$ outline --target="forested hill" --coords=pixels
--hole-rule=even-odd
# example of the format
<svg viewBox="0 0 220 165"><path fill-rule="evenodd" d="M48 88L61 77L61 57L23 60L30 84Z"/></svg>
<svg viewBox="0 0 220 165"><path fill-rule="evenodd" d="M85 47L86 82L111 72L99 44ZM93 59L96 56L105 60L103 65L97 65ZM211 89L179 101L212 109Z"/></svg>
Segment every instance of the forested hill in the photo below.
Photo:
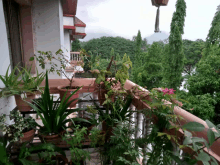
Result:
<svg viewBox="0 0 220 165"><path fill-rule="evenodd" d="M110 58L110 54L112 47L115 51L115 54L119 54L122 58L125 53L128 55L132 58L134 56L135 50L135 42L121 37L100 37L102 38L92 39L86 42L81 42L81 47L85 49L87 52L91 50L92 54L97 54L101 55L101 57L106 59L109 58Z"/></svg>

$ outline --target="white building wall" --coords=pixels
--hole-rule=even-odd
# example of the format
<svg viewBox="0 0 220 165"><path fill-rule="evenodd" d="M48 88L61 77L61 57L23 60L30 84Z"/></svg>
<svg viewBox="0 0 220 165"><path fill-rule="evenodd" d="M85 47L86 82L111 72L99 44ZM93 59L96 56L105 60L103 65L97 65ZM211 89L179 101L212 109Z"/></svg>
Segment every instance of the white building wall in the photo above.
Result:
<svg viewBox="0 0 220 165"><path fill-rule="evenodd" d="M62 47L64 42L63 31L63 27L61 15L62 11L62 6L60 0L33 0L32 3L33 26L34 40L34 48L35 54L39 54L36 52L41 51L52 51L54 54L57 50L62 49ZM55 72L54 74L50 73L48 78L52 79L61 78L61 76L58 76ZM41 69L37 63L36 66L38 66L38 70L41 71L47 71ZM47 64L46 69L50 68L49 64L48 66ZM60 63L56 62L59 68L60 64Z"/></svg>
<svg viewBox="0 0 220 165"><path fill-rule="evenodd" d="M85 27L76 27L76 33L85 33Z"/></svg>
<svg viewBox="0 0 220 165"><path fill-rule="evenodd" d="M63 50L65 48L64 35L64 29L63 24L64 26L63 21L63 9L62 5L61 0L59 0L59 19L60 23L59 21L60 25L60 39L61 49Z"/></svg>
<svg viewBox="0 0 220 165"><path fill-rule="evenodd" d="M7 35L6 26L4 15L3 4L2 0L0 0L0 50L1 54L0 59L0 75L5 75L7 69L10 64L10 61L9 48ZM3 113L8 115L12 109L14 109L16 105L14 97L11 97L7 98L0 98L0 114L2 114ZM4 85L0 79L0 88L3 88L4 86ZM9 125L10 121L9 118L8 117L6 121Z"/></svg>
<svg viewBox="0 0 220 165"><path fill-rule="evenodd" d="M69 31L70 30L66 29L64 31L64 40L65 52L64 50L66 57L67 58L65 59L70 60L70 53L71 49L70 44L70 36Z"/></svg>
<svg viewBox="0 0 220 165"><path fill-rule="evenodd" d="M63 16L63 24L65 25L74 26L74 21L73 17L67 17Z"/></svg>

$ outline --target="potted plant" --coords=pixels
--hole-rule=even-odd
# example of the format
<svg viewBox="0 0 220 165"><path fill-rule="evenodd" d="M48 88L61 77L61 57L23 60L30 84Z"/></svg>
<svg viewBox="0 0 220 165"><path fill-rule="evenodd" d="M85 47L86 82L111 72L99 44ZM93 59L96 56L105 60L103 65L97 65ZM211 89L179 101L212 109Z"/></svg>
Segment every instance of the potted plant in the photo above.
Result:
<svg viewBox="0 0 220 165"><path fill-rule="evenodd" d="M28 111L29 111L32 109L31 106L26 102L31 102L36 97L36 93L41 90L39 86L41 86L40 85L44 79L45 78L45 74L43 73L39 73L37 69L36 74L36 76L32 76L31 73L31 66L28 70L28 68L22 68L22 70L21 72L23 73L21 77L20 91L22 91L22 93L18 95L16 93L15 98L15 99L18 109L23 112Z"/></svg>
<svg viewBox="0 0 220 165"><path fill-rule="evenodd" d="M70 101L69 100L73 94L74 95L79 89L75 91L66 99L62 98L61 102L58 102L59 98L58 99L54 104L53 97L54 96L50 96L48 79L48 75L46 71L46 79L44 91L41 96L41 99L34 100L32 105L30 102L29 104L37 113L42 121L43 125L43 126L38 125L40 129L39 130L39 136L42 142L50 142L56 144L57 144L61 141L61 137L65 132L67 127L66 124L71 121L73 122L76 121L86 121L85 119L75 118L68 118L70 119L66 118L71 114L78 111L78 109L68 109L69 105L73 102L75 101L75 99Z"/></svg>
<svg viewBox="0 0 220 165"><path fill-rule="evenodd" d="M2 114L0 116L0 128L4 134L5 132L9 142L13 142L18 145L19 145L26 142L30 142L33 140L35 133L36 125L37 125L35 121L32 117L24 118L23 117L20 113L20 112L15 110L10 112L10 115ZM5 123L6 119L6 117L9 117L13 122L13 124L9 125Z"/></svg>
<svg viewBox="0 0 220 165"><path fill-rule="evenodd" d="M5 87L3 88L1 88L1 94L0 96L2 97L6 97L13 96L15 94L19 94L20 92L20 90L14 90L16 89L20 89L18 88L21 83L20 77L21 77L23 71L19 72L17 75L15 74L18 69L15 65L14 69L10 72L12 73L9 73L10 66L8 66L7 70L5 74L6 75L0 75L0 79L3 83Z"/></svg>
<svg viewBox="0 0 220 165"><path fill-rule="evenodd" d="M68 164L68 160L65 153L61 148L57 147L54 145L49 143L45 143L37 145L30 144L30 145L28 148L25 143L21 146L18 157L15 157L17 158L10 160L13 162L19 165L31 165L46 164L50 165L63 164ZM38 160L32 160L32 154L33 154L36 153L38 154Z"/></svg>
<svg viewBox="0 0 220 165"><path fill-rule="evenodd" d="M48 69L48 72L54 73L54 72L58 74L59 76L62 75L66 78L69 82L68 86L58 86L58 88L60 95L61 99L63 98L67 99L70 96L69 102L73 100L75 100L68 106L73 107L75 107L77 102L77 98L79 97L79 91L80 87L76 86L73 86L73 81L75 75L73 72L71 76L68 76L65 70L67 67L71 66L71 64L69 60L66 59L70 57L66 57L61 49L59 49L55 54L55 55L50 51L45 52L41 51L38 51L39 55L35 55L36 60L39 62L42 69L45 69L45 65L48 64L50 65L50 69ZM31 61L35 59L33 58L29 59L31 60ZM57 62L58 62L60 66L58 66ZM65 94L65 98L64 96ZM75 94L72 94L73 93Z"/></svg>
<svg viewBox="0 0 220 165"><path fill-rule="evenodd" d="M39 74L37 70L37 76L32 76L31 73L31 67L30 69L24 68L19 69L18 67L15 67L9 75L9 66L7 70L5 75L0 75L0 78L3 83L4 83L5 87L3 89L2 87L1 95L2 97L15 96L15 100L19 110L22 111L29 111L32 109L31 108L25 101L31 102L30 101L35 98L35 92L39 91L40 89L39 87L43 80L44 80L45 74L41 73ZM17 75L15 74L18 70L18 74Z"/></svg>
<svg viewBox="0 0 220 165"><path fill-rule="evenodd" d="M87 160L85 159L89 159L90 161L90 152L86 150L83 150L82 146L85 141L86 143L87 129L86 127L82 127L79 125L78 124L72 136L70 133L65 133L63 137L63 140L67 142L66 143L70 145L71 158L70 165L83 165L83 162ZM100 140L100 130L96 129L92 129L94 130L91 130L91 134L89 137L91 146L94 147L98 144L102 143Z"/></svg>

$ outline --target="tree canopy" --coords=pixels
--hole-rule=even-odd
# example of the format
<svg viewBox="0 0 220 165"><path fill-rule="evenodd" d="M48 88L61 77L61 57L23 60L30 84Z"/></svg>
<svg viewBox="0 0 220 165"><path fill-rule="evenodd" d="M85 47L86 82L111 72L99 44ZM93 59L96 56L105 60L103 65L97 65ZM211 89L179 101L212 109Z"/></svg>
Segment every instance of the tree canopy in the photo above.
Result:
<svg viewBox="0 0 220 165"><path fill-rule="evenodd" d="M125 53L130 56L130 57L132 61L134 60L135 50L135 45L133 41L120 37L100 37L102 38L93 39L83 43L83 47L87 52L91 51L90 52L97 55L100 55L100 57L106 59L110 59L111 57L110 53L112 48L115 50L115 54L119 54L119 55L122 59Z"/></svg>
<svg viewBox="0 0 220 165"><path fill-rule="evenodd" d="M171 30L169 38L169 43L168 52L166 53L165 64L166 64L164 78L166 83L166 87L178 89L182 81L182 75L184 64L184 57L183 48L182 37L184 24L186 13L186 4L184 0L177 0L176 6L176 10L173 15L171 25Z"/></svg>

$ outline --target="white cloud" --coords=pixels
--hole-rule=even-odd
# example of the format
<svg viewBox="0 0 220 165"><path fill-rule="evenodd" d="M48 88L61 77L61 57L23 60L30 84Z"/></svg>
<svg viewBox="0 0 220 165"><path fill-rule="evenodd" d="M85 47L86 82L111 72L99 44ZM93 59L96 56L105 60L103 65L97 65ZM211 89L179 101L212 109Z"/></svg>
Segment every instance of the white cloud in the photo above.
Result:
<svg viewBox="0 0 220 165"><path fill-rule="evenodd" d="M150 35L154 33L155 20L157 8L152 5L150 0L107 0L102 2L100 2L95 5L88 5L84 6L80 4L80 0L78 3L77 15L80 19L84 20L87 25L86 30L88 32L96 32L109 33L131 39L135 35L137 34L138 30L141 30L142 36L145 37ZM210 0L212 1L202 0L198 1L194 0L186 0L187 8L187 14L185 24L185 33L183 38L188 39L194 40L199 38L204 39L206 38L212 20L217 7L220 3L219 0ZM160 30L169 33L170 29L170 24L175 7L176 0L170 0L167 6L160 8Z"/></svg>

